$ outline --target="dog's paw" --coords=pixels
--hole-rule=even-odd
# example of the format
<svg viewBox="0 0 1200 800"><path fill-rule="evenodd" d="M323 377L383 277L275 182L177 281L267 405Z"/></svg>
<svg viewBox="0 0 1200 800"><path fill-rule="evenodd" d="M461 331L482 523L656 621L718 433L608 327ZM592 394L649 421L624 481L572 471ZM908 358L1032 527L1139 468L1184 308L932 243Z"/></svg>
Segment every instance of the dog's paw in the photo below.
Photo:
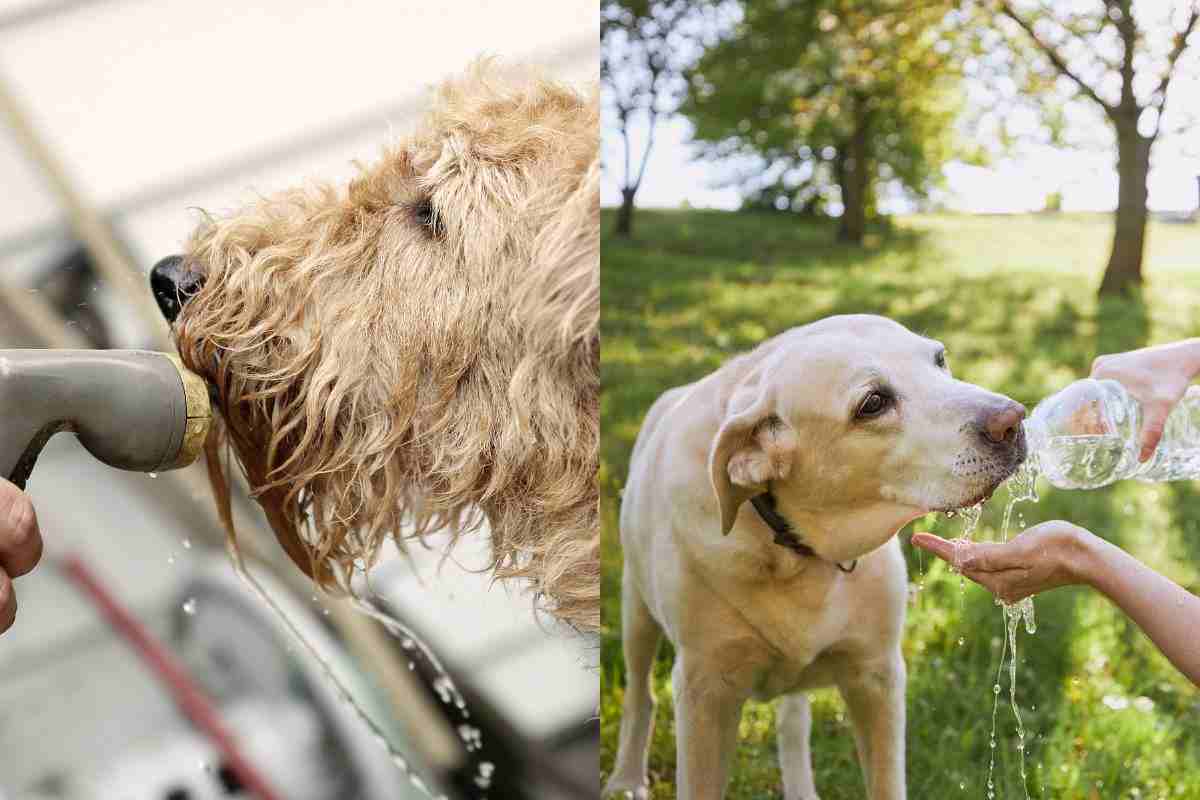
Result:
<svg viewBox="0 0 1200 800"><path fill-rule="evenodd" d="M624 779L614 776L605 786L601 794L602 798L607 798L611 800L650 800L650 793L645 781L636 779Z"/></svg>

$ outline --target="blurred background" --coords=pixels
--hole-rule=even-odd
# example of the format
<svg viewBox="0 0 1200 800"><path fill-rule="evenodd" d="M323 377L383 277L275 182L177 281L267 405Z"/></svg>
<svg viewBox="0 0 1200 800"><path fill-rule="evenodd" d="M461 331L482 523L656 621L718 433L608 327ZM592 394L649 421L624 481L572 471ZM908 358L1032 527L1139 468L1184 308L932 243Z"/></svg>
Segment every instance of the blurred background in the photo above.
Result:
<svg viewBox="0 0 1200 800"><path fill-rule="evenodd" d="M596 794L596 648L533 617L530 597L473 572L486 558L486 536L465 541L446 562L434 551L386 559L372 574L372 585L384 605L431 644L466 696L469 719L442 702L429 660L344 604L314 594L287 561L243 493L235 501L235 517L254 570L420 775L410 782L353 716L318 668L232 573L202 467L156 476L112 472L89 458L70 435L52 439L29 482L48 550L42 568L18 581L19 621L0 641L0 799L111 798L186 800L255 795L225 751L182 710L170 682L142 656L158 651L181 668L183 683L206 694L243 758L280 799L357 798L446 797L573 797ZM220 214L265 193L312 179L342 182L416 122L430 85L486 53L538 63L579 85L596 79L598 24L595 2L442 3L310 2L201 3L163 0L0 0L0 347L165 348L167 331L152 302L145 272L160 258L178 251L203 209ZM129 613L123 625L114 625L99 610L109 600Z"/></svg>
<svg viewBox="0 0 1200 800"><path fill-rule="evenodd" d="M1094 356L1200 334L1200 6L1192 0L1005 0L905 3L894 0L603 0L601 5L604 192L602 496L605 620L602 648L602 773L612 769L624 686L619 607L621 568L617 515L633 442L647 408L664 389L700 378L734 355L787 328L838 313L880 313L946 343L954 374L1029 405L1088 372ZM1026 731L1027 778L1023 791L1007 675L1002 676L994 780L997 798L1200 797L1200 729L1196 692L1117 611L1087 591L1062 589L1037 598L1038 631L1019 640L1016 693ZM991 713L1004 627L991 596L916 554L907 541L913 528L957 537L962 521L931 515L900 532L912 582L905 651L908 668L908 786L911 797L988 797ZM1087 492L1041 491L1041 501L1015 507L1020 527L1060 517L1087 526L1194 591L1200 589L1200 494L1191 483L1131 484ZM862 798L864 789L843 704L832 691L815 693L813 743L817 786L823 798ZM781 797L772 705L750 703L743 716L729 798ZM661 702L649 759L655 798L674 797L675 737L671 702ZM1007 497L1003 490L986 508L977 537L995 537ZM660 697L669 697L672 652L664 645L653 678Z"/></svg>

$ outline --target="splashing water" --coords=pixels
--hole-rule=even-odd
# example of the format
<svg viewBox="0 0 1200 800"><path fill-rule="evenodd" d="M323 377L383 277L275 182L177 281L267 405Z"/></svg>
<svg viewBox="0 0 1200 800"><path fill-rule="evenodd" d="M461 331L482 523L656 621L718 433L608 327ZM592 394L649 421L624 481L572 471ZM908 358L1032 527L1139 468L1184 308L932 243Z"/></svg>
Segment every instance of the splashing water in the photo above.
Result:
<svg viewBox="0 0 1200 800"><path fill-rule="evenodd" d="M1031 596L1015 604L1004 603L997 598L996 603L1002 607L1005 632L1001 655L993 690L992 728L989 742L988 793L989 800L995 797L994 776L997 712L1001 688L1000 679L1007 660L1009 679L1009 703L1014 715L1017 737L1021 782L1026 800L1029 800L1025 759L1025 730L1016 698L1017 636L1018 624L1023 620L1026 632L1032 636L1036 631L1033 601ZM1007 481L1010 495L1001 524L1000 541L1008 542L1014 506L1021 501L1037 501L1036 480L1039 473L1036 458L1028 458Z"/></svg>
<svg viewBox="0 0 1200 800"><path fill-rule="evenodd" d="M228 485L220 467L220 445L213 440L206 445L206 463L214 492L218 499L218 515L226 533L226 548L236 573L278 620L291 639L312 658L341 701L388 755L395 768L406 778L411 786L430 800L449 800L447 795L434 793L385 734L381 727L368 715L327 661L249 570L238 543L234 525ZM422 654L438 676L432 685L443 703L454 705L464 719L471 717L465 699L431 648L413 631L370 599L362 597L355 588L353 578L342 576L353 606L382 624L391 635L399 639L404 651ZM464 726L458 731L468 752L479 751L483 745L482 735L477 728ZM485 789L490 786L494 763L482 762L476 784ZM370 585L368 564L360 561L354 567L363 575L365 584L372 597L377 596ZM416 666L410 656L409 669ZM173 564L175 559L169 556L168 563ZM322 609L326 616L330 609Z"/></svg>
<svg viewBox="0 0 1200 800"><path fill-rule="evenodd" d="M478 770L474 781L476 786L482 789L486 789L490 788L495 767L493 763L486 761L482 761L478 766Z"/></svg>
<svg viewBox="0 0 1200 800"><path fill-rule="evenodd" d="M438 675L432 685L444 704L453 704L465 720L470 716L465 699L440 661L427 644L410 628L381 608L369 599L365 599L356 593L351 593L351 601L354 607L375 619L383 625L393 637L400 639L402 648L408 652L420 652Z"/></svg>
<svg viewBox="0 0 1200 800"><path fill-rule="evenodd" d="M341 700L361 723L372 733L372 737L387 754L397 770L408 779L410 785L432 800L448 800L447 795L434 795L415 771L406 758L391 742L382 730L357 702L349 690L333 670L332 666L307 639L249 570L234 540L230 540L228 548L236 573L280 621L287 632L316 663Z"/></svg>
<svg viewBox="0 0 1200 800"><path fill-rule="evenodd" d="M960 536L954 540L955 548L954 564L959 564L958 549L963 543L970 542L982 516L983 500L975 505L961 509L964 523ZM960 607L965 596L965 578L960 574Z"/></svg>

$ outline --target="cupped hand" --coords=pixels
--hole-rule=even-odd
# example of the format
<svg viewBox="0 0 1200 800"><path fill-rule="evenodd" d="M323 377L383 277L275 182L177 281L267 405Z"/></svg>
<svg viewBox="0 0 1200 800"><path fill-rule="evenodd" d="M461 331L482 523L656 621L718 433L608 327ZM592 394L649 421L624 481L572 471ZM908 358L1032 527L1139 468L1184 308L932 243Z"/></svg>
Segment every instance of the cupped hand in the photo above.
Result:
<svg viewBox="0 0 1200 800"><path fill-rule="evenodd" d="M1012 603L1041 592L1062 586L1087 582L1086 556L1094 536L1084 529L1064 521L1050 521L1030 528L1004 543L978 543L967 541L949 541L928 533L915 533L912 538L913 545L929 551L953 566L964 575L987 589L1006 603Z"/></svg>
<svg viewBox="0 0 1200 800"><path fill-rule="evenodd" d="M1117 380L1139 403L1143 412L1139 460L1144 462L1152 456L1162 436L1165 423L1171 411L1183 397L1193 376L1193 371L1188 367L1181 348L1192 343L1183 342L1162 345L1121 353L1100 356L1093 361L1091 378Z"/></svg>
<svg viewBox="0 0 1200 800"><path fill-rule="evenodd" d="M43 545L33 504L27 495L10 482L0 479L0 634L6 631L14 624L17 607L13 579L28 573L36 566L41 557Z"/></svg>

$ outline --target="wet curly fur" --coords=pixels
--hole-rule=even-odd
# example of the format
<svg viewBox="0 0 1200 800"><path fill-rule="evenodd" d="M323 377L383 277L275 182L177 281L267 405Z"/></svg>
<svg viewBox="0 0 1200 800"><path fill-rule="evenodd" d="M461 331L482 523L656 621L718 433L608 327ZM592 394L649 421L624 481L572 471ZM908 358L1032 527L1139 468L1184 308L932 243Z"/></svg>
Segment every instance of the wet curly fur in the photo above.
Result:
<svg viewBox="0 0 1200 800"><path fill-rule="evenodd" d="M371 564L389 536L402 543L445 529L458 536L485 525L490 531L495 576L529 580L546 610L578 630L595 631L599 624L598 502L599 292L598 105L594 91L586 96L527 70L483 62L435 90L432 108L416 134L394 146L341 190L323 185L282 192L223 218L208 218L192 236L184 254L186 269L204 277L202 289L186 303L174 330L182 360L214 385L226 435L281 544L294 562L323 587L339 589L355 565Z"/></svg>

